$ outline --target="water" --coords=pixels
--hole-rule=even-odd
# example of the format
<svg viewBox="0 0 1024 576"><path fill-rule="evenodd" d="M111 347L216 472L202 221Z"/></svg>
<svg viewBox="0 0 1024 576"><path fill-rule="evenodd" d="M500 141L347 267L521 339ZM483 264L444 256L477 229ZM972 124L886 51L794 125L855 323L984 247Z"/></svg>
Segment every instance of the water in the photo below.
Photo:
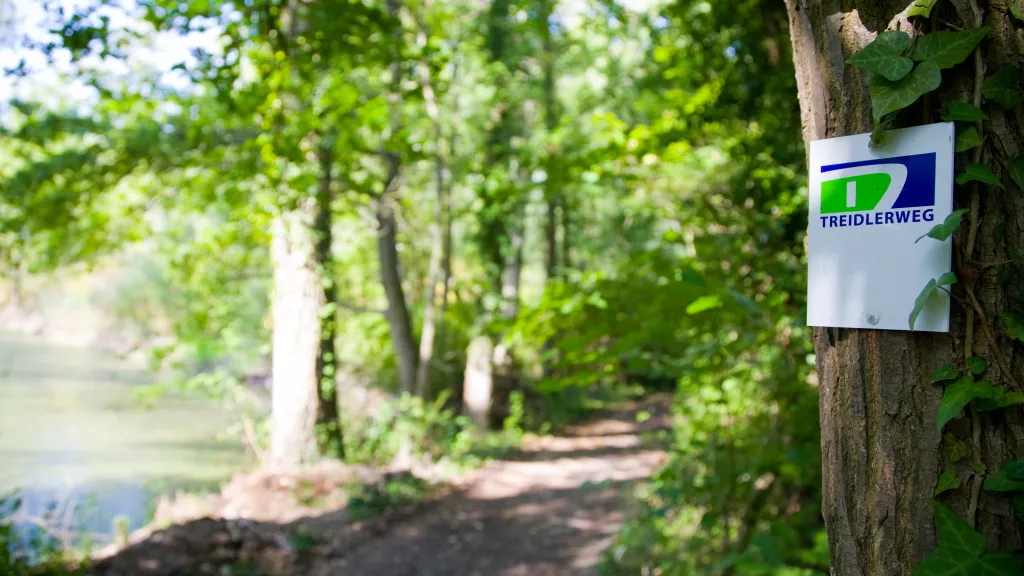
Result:
<svg viewBox="0 0 1024 576"><path fill-rule="evenodd" d="M147 407L136 400L132 388L152 381L143 368L94 350L56 345L34 337L0 332L0 495L18 489L30 511L40 512L49 502L73 500L76 504L75 517L81 530L109 535L114 516L128 516L132 530L148 522L156 496L178 490L210 490L248 464L239 441L221 437L224 430L235 421L228 412L209 400L177 394L166 395Z"/></svg>

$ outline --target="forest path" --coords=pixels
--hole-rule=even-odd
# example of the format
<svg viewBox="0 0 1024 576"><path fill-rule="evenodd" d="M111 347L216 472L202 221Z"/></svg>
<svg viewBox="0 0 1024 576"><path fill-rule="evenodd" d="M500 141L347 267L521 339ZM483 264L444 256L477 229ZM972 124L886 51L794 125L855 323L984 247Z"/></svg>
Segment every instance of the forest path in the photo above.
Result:
<svg viewBox="0 0 1024 576"><path fill-rule="evenodd" d="M595 573L601 556L628 514L634 486L651 475L664 460L665 453L644 440L641 434L667 427L667 399L656 398L621 406L586 423L569 428L559 436L527 439L519 450L472 473L462 489L402 521L393 522L375 536L346 551L342 557L326 558L314 565L311 575L322 576L332 574L410 576L513 576L582 575ZM648 410L653 417L638 424L636 414Z"/></svg>

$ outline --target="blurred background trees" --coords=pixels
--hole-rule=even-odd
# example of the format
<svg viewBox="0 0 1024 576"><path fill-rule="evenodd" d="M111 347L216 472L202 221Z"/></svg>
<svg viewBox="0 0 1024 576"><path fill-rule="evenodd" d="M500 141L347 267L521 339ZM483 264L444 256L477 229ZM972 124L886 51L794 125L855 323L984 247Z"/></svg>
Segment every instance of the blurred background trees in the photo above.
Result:
<svg viewBox="0 0 1024 576"><path fill-rule="evenodd" d="M785 7L781 2L554 0L219 1L112 0L46 12L46 29L10 55L0 160L0 256L9 306L41 307L22 282L73 267L118 268L121 281L93 302L158 367L224 395L261 372L271 381L268 456L280 468L328 457L357 458L359 440L351 437L344 388L362 380L375 389L467 406L481 425L500 423L510 412L511 398L523 398L533 427L579 418L591 399L638 389L674 391L670 461L649 484L645 504L607 553L607 566L626 574L659 567L664 573L805 574L828 570L821 518L816 379L804 314L806 198L800 123ZM59 69L76 98L44 99L32 88L40 68ZM140 56L152 49L179 56L161 66Z"/></svg>

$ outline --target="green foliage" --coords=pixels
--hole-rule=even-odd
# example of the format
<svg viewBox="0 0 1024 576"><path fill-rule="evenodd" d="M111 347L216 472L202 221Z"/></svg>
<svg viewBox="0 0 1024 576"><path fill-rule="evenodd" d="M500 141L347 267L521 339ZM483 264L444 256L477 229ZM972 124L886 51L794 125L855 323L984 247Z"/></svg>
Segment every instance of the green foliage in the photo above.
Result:
<svg viewBox="0 0 1024 576"><path fill-rule="evenodd" d="M1017 391L1009 391L1001 386L994 386L995 392L991 398L980 399L978 403L978 409L982 411L989 411L1014 405L1024 404L1024 393Z"/></svg>
<svg viewBox="0 0 1024 576"><path fill-rule="evenodd" d="M878 122L886 115L909 106L918 100L921 96L938 88L941 83L941 68L933 61L928 60L919 64L906 76L895 82L876 77L872 79L870 90L874 120Z"/></svg>
<svg viewBox="0 0 1024 576"><path fill-rule="evenodd" d="M955 144L955 151L957 153L966 151L981 145L982 141L976 127L970 126L958 131Z"/></svg>
<svg viewBox="0 0 1024 576"><path fill-rule="evenodd" d="M924 235L918 238L915 243L926 237L933 238L940 241L945 241L959 228L963 215L969 211L965 209L961 209L953 212L945 218L942 223L934 226Z"/></svg>
<svg viewBox="0 0 1024 576"><path fill-rule="evenodd" d="M1007 332L1008 336L1023 343L1024 341L1024 315L1007 312L1001 312L999 316Z"/></svg>
<svg viewBox="0 0 1024 576"><path fill-rule="evenodd" d="M946 387L939 405L936 426L941 431L946 424L960 413L963 408L972 400L978 398L993 398L996 392L993 386L985 380L975 382L970 375L965 375Z"/></svg>
<svg viewBox="0 0 1024 576"><path fill-rule="evenodd" d="M16 521L22 508L22 500L16 496L0 496L0 572L6 576L73 576L84 573L86 566L82 563L73 562L69 551L55 538L48 533L33 526L17 525Z"/></svg>
<svg viewBox="0 0 1024 576"><path fill-rule="evenodd" d="M1024 155L1019 155L1012 159L1008 168L1008 171L1011 178L1021 191L1024 192Z"/></svg>
<svg viewBox="0 0 1024 576"><path fill-rule="evenodd" d="M985 97L998 103L1007 110L1014 108L1019 104L1021 96L1019 84L1020 80L1020 70L1013 66L1008 65L1000 68L997 73L985 79L982 86L982 93Z"/></svg>
<svg viewBox="0 0 1024 576"><path fill-rule="evenodd" d="M1001 553L986 553L986 538L941 503L934 503L936 524L939 546L926 557L913 572L913 576L973 576L977 575L996 576L1005 576L1018 575L1022 572L1016 559L1012 555Z"/></svg>
<svg viewBox="0 0 1024 576"><path fill-rule="evenodd" d="M985 479L984 486L985 490L996 492L1012 492L1024 490L1024 475L1021 474L1024 463L1020 460L1009 460L1004 462L999 471L994 474L990 475Z"/></svg>
<svg viewBox="0 0 1024 576"><path fill-rule="evenodd" d="M911 42L911 38L907 33L899 31L882 31L877 38L848 60L847 64L859 67L884 77L888 80L895 82L906 76L913 67L913 61L904 55Z"/></svg>
<svg viewBox="0 0 1024 576"><path fill-rule="evenodd" d="M961 483L960 477L954 469L946 469L940 477L937 484L934 495L937 496L947 491L955 489L959 487Z"/></svg>
<svg viewBox="0 0 1024 576"><path fill-rule="evenodd" d="M956 121L973 122L981 120L987 120L990 118L983 111L972 104L960 101L952 101L947 104L945 109L941 115L942 119L946 121Z"/></svg>
<svg viewBox="0 0 1024 576"><path fill-rule="evenodd" d="M930 18L932 11L938 0L915 0L907 14L907 18L917 17Z"/></svg>
<svg viewBox="0 0 1024 576"><path fill-rule="evenodd" d="M406 474L395 477L385 478L382 482L366 485L357 485L352 491L346 508L353 519L359 520L394 511L406 506L415 504L425 499L430 494L430 485L425 481L410 474Z"/></svg>
<svg viewBox="0 0 1024 576"><path fill-rule="evenodd" d="M961 31L938 31L927 34L919 38L915 43L910 55L913 60L920 61L934 62L940 69L950 68L964 61L981 41L989 32L989 27L980 27Z"/></svg>
<svg viewBox="0 0 1024 576"><path fill-rule="evenodd" d="M946 363L940 366L934 370L931 376L932 382L940 382L957 378L960 374L953 364Z"/></svg>
<svg viewBox="0 0 1024 576"><path fill-rule="evenodd" d="M987 362L984 358L976 356L972 356L967 359L967 364L970 371L975 375L981 375L987 368Z"/></svg>
<svg viewBox="0 0 1024 576"><path fill-rule="evenodd" d="M949 272L944 274L937 279L931 279L924 287L915 300L915 304L908 318L910 329L913 330L916 320L927 303L929 298L941 287L953 284L957 280L955 274Z"/></svg>
<svg viewBox="0 0 1024 576"><path fill-rule="evenodd" d="M1000 188L1004 188L1002 184L990 168L982 164L976 164L972 163L967 165L961 173L956 176L956 182L961 185L965 185L970 182L977 181Z"/></svg>
<svg viewBox="0 0 1024 576"><path fill-rule="evenodd" d="M424 457L435 459L445 456L457 460L468 456L472 445L472 428L469 420L445 406L451 393L445 392L431 403L407 394L396 399L380 403L372 415L364 421L353 424L345 433L346 454L349 461L385 465L390 463L401 451L406 450L409 457L417 459Z"/></svg>

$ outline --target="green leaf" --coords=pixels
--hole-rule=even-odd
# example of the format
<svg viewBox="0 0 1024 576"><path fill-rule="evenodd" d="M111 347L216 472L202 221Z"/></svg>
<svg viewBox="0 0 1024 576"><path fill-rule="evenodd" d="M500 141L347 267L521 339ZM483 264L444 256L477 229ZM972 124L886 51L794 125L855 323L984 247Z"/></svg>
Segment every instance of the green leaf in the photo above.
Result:
<svg viewBox="0 0 1024 576"><path fill-rule="evenodd" d="M1024 343L1024 315L1006 312L998 314L1006 329L1008 337Z"/></svg>
<svg viewBox="0 0 1024 576"><path fill-rule="evenodd" d="M987 540L983 534L977 531L948 508L937 502L933 502L937 534L940 547L949 551L977 557L985 552Z"/></svg>
<svg viewBox="0 0 1024 576"><path fill-rule="evenodd" d="M1006 407L1013 405L1024 404L1024 393L1016 391L1007 391L1003 386L995 386L995 394L992 398L986 399L980 399L978 402L978 409L982 411L989 411Z"/></svg>
<svg viewBox="0 0 1024 576"><path fill-rule="evenodd" d="M957 153L966 151L981 145L982 141L978 132L974 126L970 126L959 132L956 137L955 150Z"/></svg>
<svg viewBox="0 0 1024 576"><path fill-rule="evenodd" d="M959 226L963 215L969 211L966 209L961 209L953 212L948 216L944 220L941 224L936 225L925 234L918 238L915 243L926 237L933 238L940 241L944 241L950 237L956 230Z"/></svg>
<svg viewBox="0 0 1024 576"><path fill-rule="evenodd" d="M1008 0L1008 5L1011 15L1018 20L1024 22L1024 12L1019 8L1017 4L1019 0Z"/></svg>
<svg viewBox="0 0 1024 576"><path fill-rule="evenodd" d="M1020 519L1024 520L1024 493L1014 493L1011 497L1015 512Z"/></svg>
<svg viewBox="0 0 1024 576"><path fill-rule="evenodd" d="M720 297L717 295L705 295L698 298L689 304L686 309L687 315L693 315L708 310L719 307L722 305Z"/></svg>
<svg viewBox="0 0 1024 576"><path fill-rule="evenodd" d="M949 490L955 489L959 487L962 482L954 469L947 469L940 477L937 484L934 495L937 496Z"/></svg>
<svg viewBox="0 0 1024 576"><path fill-rule="evenodd" d="M954 101L948 103L945 110L941 115L942 119L946 121L958 121L973 122L981 120L988 120L989 118L983 111L972 104L960 101Z"/></svg>
<svg viewBox="0 0 1024 576"><path fill-rule="evenodd" d="M960 31L945 31L933 32L918 38L910 55L913 60L933 62L941 69L948 69L964 61L981 41L989 32L988 26Z"/></svg>
<svg viewBox="0 0 1024 576"><path fill-rule="evenodd" d="M1002 67L996 74L985 79L982 86L982 93L986 98L996 101L1005 109L1011 109L1017 106L1020 100L1020 92L1018 87L1019 79L1019 70L1013 66L1008 65Z"/></svg>
<svg viewBox="0 0 1024 576"><path fill-rule="evenodd" d="M1011 479L1016 480L1024 480L1024 458L1020 458L1015 460L1009 461L1003 466L1006 471L1006 475Z"/></svg>
<svg viewBox="0 0 1024 576"><path fill-rule="evenodd" d="M935 279L930 279L918 296L915 301L915 304L909 316L909 322L910 330L913 331L916 321L916 320L930 296L934 293L937 287Z"/></svg>
<svg viewBox="0 0 1024 576"><path fill-rule="evenodd" d="M907 14L907 18L917 17L930 18L931 12L938 0L916 0L911 7Z"/></svg>
<svg viewBox="0 0 1024 576"><path fill-rule="evenodd" d="M940 382L957 378L960 375L952 363L948 363L940 366L934 370L931 376L932 382Z"/></svg>
<svg viewBox="0 0 1024 576"><path fill-rule="evenodd" d="M956 182L962 186L972 181L979 181L999 188L1003 188L1002 184L992 171L986 166L982 164L968 164L963 171L956 178Z"/></svg>
<svg viewBox="0 0 1024 576"><path fill-rule="evenodd" d="M847 64L859 67L882 76L891 81L896 81L905 77L913 67L913 60L902 55L903 51L910 45L911 39L907 33L896 31L883 31L875 39L847 61Z"/></svg>
<svg viewBox="0 0 1024 576"><path fill-rule="evenodd" d="M1024 481L1018 480L1013 478L1010 473L1012 468L1019 463L1015 460L1009 460L1004 463L998 472L989 476L984 483L984 489L988 491L999 492L1011 492L1020 490L1024 490Z"/></svg>
<svg viewBox="0 0 1024 576"><path fill-rule="evenodd" d="M984 372L987 367L987 362L984 358L976 356L972 356L967 359L967 364L969 369L972 373L976 375L980 375Z"/></svg>
<svg viewBox="0 0 1024 576"><path fill-rule="evenodd" d="M954 284L957 282L957 278L954 272L946 272L940 276L937 280L937 286L946 286Z"/></svg>
<svg viewBox="0 0 1024 576"><path fill-rule="evenodd" d="M1008 170L1010 177L1017 185L1020 190L1024 192L1024 155L1019 155L1012 160L1009 165Z"/></svg>
<svg viewBox="0 0 1024 576"><path fill-rule="evenodd" d="M950 464L954 464L964 458L967 454L967 448L965 443L959 440L953 435L947 432L944 437L946 456L947 460Z"/></svg>
<svg viewBox="0 0 1024 576"><path fill-rule="evenodd" d="M993 398L996 392L992 385L985 380L974 382L971 376L965 375L952 384L946 387L938 408L937 427L940 432L946 424L960 413L963 408L972 400L976 398Z"/></svg>
<svg viewBox="0 0 1024 576"><path fill-rule="evenodd" d="M900 80L892 82L880 77L876 78L871 88L871 96L874 120L877 121L887 114L904 108L911 105L922 95L938 88L941 83L941 72L939 66L931 61L925 61L920 64L912 71Z"/></svg>

